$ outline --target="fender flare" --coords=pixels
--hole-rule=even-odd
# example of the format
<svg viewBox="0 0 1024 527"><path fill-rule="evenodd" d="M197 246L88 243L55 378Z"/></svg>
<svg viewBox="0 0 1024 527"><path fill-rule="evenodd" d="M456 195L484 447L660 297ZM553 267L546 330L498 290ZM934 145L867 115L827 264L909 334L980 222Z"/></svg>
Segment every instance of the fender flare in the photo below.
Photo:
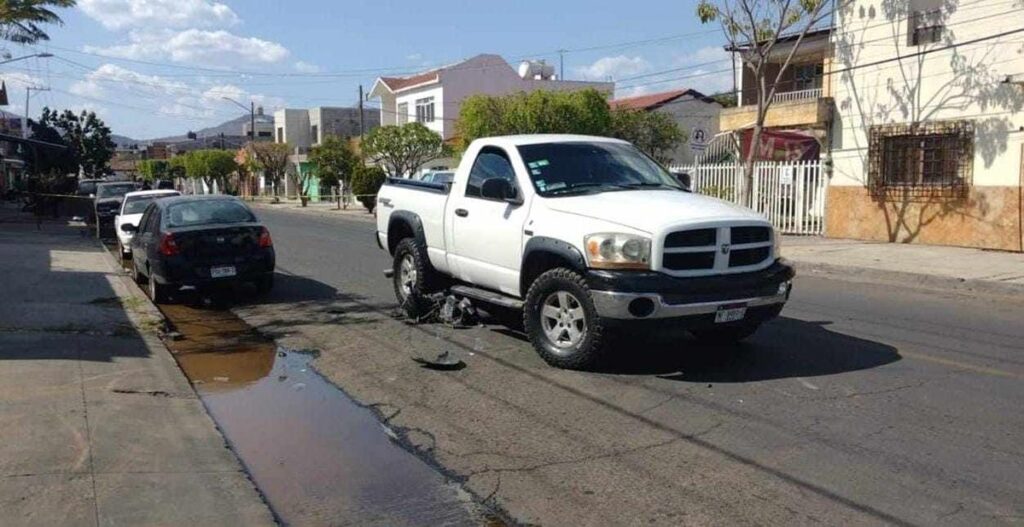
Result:
<svg viewBox="0 0 1024 527"><path fill-rule="evenodd" d="M388 245L387 249L390 254L394 254L394 249L401 240L394 234L396 230L395 226L400 223L408 225L417 241L426 247L426 241L425 232L421 218L413 212L400 210L392 213L389 219L387 235L388 241Z"/></svg>
<svg viewBox="0 0 1024 527"><path fill-rule="evenodd" d="M567 242L554 238L538 236L530 239L525 246L520 267L520 291L524 297L530 284L527 280L531 276L526 272L527 264L533 256L539 253L543 253L555 256L569 263L573 269L584 274L587 270L586 260L578 248Z"/></svg>

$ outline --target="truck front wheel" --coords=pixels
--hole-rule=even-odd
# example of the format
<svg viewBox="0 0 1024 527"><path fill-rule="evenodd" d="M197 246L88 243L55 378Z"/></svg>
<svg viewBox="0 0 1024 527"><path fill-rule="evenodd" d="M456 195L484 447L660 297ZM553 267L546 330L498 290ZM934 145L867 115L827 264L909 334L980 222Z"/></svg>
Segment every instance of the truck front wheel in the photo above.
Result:
<svg viewBox="0 0 1024 527"><path fill-rule="evenodd" d="M393 284L396 297L402 309L408 317L415 319L423 317L429 312L430 304L426 297L430 292L430 287L432 282L431 269L425 247L414 238L407 238L400 241L394 250L393 269Z"/></svg>
<svg viewBox="0 0 1024 527"><path fill-rule="evenodd" d="M531 285L527 293L524 308L524 327L531 342L541 357L552 366L570 369L582 369L592 367L597 364L605 347L606 331L603 322L596 312L589 289L582 275L572 270L564 268L556 268L540 275Z"/></svg>

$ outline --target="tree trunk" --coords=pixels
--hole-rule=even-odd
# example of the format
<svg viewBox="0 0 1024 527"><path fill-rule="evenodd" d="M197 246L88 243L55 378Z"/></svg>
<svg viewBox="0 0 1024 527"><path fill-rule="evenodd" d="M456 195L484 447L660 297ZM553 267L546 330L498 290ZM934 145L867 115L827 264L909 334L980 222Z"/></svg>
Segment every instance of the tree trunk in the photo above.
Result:
<svg viewBox="0 0 1024 527"><path fill-rule="evenodd" d="M747 155L744 164L744 171L743 186L740 198L740 203L749 208L754 208L753 197L753 193L756 161L759 148L759 141L762 134L762 126L759 122L754 125Z"/></svg>

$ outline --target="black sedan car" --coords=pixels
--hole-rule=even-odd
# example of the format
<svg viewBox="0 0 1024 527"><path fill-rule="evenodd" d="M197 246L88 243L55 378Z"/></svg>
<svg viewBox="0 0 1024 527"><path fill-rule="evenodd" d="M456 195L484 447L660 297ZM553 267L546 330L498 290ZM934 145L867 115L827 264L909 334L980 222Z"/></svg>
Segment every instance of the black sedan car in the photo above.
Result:
<svg viewBox="0 0 1024 527"><path fill-rule="evenodd" d="M269 292L273 285L275 254L270 233L242 201L233 197L216 195L172 197L154 201L144 212L137 227L125 225L126 232L134 232L130 245L133 255L133 276L140 285L148 283L148 292L154 303L166 303L170 295L185 285L198 288L244 282L253 282L261 293Z"/></svg>

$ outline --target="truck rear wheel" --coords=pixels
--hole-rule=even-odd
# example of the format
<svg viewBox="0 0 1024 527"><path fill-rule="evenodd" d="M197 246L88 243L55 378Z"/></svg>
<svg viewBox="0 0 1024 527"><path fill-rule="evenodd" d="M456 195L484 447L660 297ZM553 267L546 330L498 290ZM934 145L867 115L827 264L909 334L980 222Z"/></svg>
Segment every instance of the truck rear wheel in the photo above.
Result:
<svg viewBox="0 0 1024 527"><path fill-rule="evenodd" d="M566 268L556 268L540 275L531 285L526 296L523 318L526 333L537 352L548 363L557 367L569 369L582 369L596 366L606 346L606 329L594 306L589 288L581 274Z"/></svg>
<svg viewBox="0 0 1024 527"><path fill-rule="evenodd" d="M434 281L433 272L429 262L425 247L414 238L407 238L400 241L394 250L393 267L393 283L395 294L400 306L408 317L418 319L428 315L431 306L427 296L430 292Z"/></svg>

